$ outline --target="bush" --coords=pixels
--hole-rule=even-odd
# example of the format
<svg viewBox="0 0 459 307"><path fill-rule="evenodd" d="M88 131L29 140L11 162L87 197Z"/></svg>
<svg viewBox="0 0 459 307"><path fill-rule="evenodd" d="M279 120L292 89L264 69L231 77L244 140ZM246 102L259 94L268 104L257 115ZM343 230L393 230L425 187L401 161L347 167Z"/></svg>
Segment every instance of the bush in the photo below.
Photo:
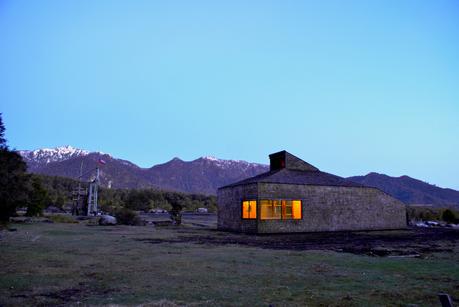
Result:
<svg viewBox="0 0 459 307"><path fill-rule="evenodd" d="M446 209L442 214L442 220L448 223L455 223L456 221L456 217L454 213L449 209Z"/></svg>
<svg viewBox="0 0 459 307"><path fill-rule="evenodd" d="M130 225L135 226L143 225L143 224L142 220L138 217L137 213L127 208L122 208L118 210L117 210L115 214L118 224Z"/></svg>
<svg viewBox="0 0 459 307"><path fill-rule="evenodd" d="M411 220L421 220L425 221L430 220L440 220L441 216L441 210L442 209L423 206L408 206L407 209L408 219Z"/></svg>
<svg viewBox="0 0 459 307"><path fill-rule="evenodd" d="M40 178L34 177L32 180L31 189L29 193L29 198L26 215L29 216L43 216L43 209L45 208L48 201L48 195L47 190L45 190L43 186Z"/></svg>

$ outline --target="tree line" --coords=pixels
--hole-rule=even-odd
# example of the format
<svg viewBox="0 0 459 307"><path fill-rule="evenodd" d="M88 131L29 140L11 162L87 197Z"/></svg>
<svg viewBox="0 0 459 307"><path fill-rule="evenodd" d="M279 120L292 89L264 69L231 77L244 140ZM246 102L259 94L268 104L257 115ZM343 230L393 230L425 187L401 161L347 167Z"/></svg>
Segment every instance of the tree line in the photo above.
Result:
<svg viewBox="0 0 459 307"><path fill-rule="evenodd" d="M216 197L198 194L189 194L178 192L161 190L152 188L146 189L110 189L99 187L98 202L101 210L107 212L112 212L120 208L125 208L137 211L149 211L153 209L161 209L169 211L175 206L180 206L183 210L192 211L202 207L206 208L211 212L216 211ZM73 191L78 185L78 181L73 179L56 176L52 176L37 174L33 174L32 177L40 181L43 188L47 191L46 202L48 206L54 206L63 209L68 209L72 202L71 196ZM82 187L87 188L83 182Z"/></svg>
<svg viewBox="0 0 459 307"><path fill-rule="evenodd" d="M43 187L40 179L27 173L27 166L20 155L8 147L5 135L5 129L2 118L2 114L0 112L0 223L4 223L8 221L10 216L15 215L17 207L27 207L27 215L34 215L39 214L46 205L47 197L47 192Z"/></svg>
<svg viewBox="0 0 459 307"><path fill-rule="evenodd" d="M0 222L7 222L11 216L15 216L17 208L26 208L26 215L33 216L41 215L44 209L49 206L53 206L63 209L68 209L72 204L72 193L79 183L75 179L27 173L27 166L20 155L8 147L5 137L5 128L2 120L2 116L0 112ZM99 193L99 205L102 210L110 213L123 208L139 211L147 211L153 209L161 209L169 211L177 211L186 210L193 211L201 207L207 208L211 212L216 212L216 197L196 194L187 194L150 188L137 190L127 189L112 189L100 188Z"/></svg>

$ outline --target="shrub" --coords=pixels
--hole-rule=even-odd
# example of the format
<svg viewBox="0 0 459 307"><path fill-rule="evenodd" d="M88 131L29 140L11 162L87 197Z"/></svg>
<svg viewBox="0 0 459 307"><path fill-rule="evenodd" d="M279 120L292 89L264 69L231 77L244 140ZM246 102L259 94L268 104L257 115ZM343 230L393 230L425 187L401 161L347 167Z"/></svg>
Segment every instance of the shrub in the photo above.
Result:
<svg viewBox="0 0 459 307"><path fill-rule="evenodd" d="M43 187L41 179L38 177L33 177L32 180L31 189L29 193L29 198L26 215L29 216L43 216L43 211L48 201L48 194L47 190Z"/></svg>
<svg viewBox="0 0 459 307"><path fill-rule="evenodd" d="M445 209L447 210L444 210L441 217L443 221L450 223L452 223L456 222L456 217L454 213L449 209Z"/></svg>
<svg viewBox="0 0 459 307"><path fill-rule="evenodd" d="M115 216L117 219L118 224L131 225L143 225L142 221L138 216L136 212L127 208L122 208L118 210L117 210L115 214Z"/></svg>

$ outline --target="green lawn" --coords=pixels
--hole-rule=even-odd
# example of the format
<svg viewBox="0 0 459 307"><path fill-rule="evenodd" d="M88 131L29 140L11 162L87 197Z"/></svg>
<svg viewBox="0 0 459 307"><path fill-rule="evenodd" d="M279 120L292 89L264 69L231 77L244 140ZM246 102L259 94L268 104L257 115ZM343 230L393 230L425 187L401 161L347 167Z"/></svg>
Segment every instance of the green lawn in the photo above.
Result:
<svg viewBox="0 0 459 307"><path fill-rule="evenodd" d="M433 253L424 258L401 258L373 257L327 251L297 251L264 249L239 245L200 244L189 242L172 242L181 236L225 236L225 233L200 227L186 226L175 228L115 226L110 227L88 226L84 224L37 223L33 224L13 224L15 232L0 231L0 262L2 266L0 278L0 305L109 304L134 305L138 304L161 305L206 305L277 306L294 305L355 306L401 305L438 306L437 292L446 292L459 299L459 255L457 245L454 252Z"/></svg>

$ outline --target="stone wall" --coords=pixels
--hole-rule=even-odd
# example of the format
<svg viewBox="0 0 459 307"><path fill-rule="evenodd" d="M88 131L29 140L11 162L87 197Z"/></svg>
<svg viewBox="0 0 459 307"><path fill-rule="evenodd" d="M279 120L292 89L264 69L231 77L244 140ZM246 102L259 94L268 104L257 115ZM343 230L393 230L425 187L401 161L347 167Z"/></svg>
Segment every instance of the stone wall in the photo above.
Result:
<svg viewBox="0 0 459 307"><path fill-rule="evenodd" d="M259 183L258 190L258 199L302 199L302 220L258 220L257 233L296 232L336 231L355 230L398 229L406 228L406 210L405 205L387 194L375 188L347 187L319 186Z"/></svg>
<svg viewBox="0 0 459 307"><path fill-rule="evenodd" d="M256 232L257 226L257 220L242 220L242 200L257 199L257 183L236 186L219 189L217 193L218 215L218 229L245 232Z"/></svg>

